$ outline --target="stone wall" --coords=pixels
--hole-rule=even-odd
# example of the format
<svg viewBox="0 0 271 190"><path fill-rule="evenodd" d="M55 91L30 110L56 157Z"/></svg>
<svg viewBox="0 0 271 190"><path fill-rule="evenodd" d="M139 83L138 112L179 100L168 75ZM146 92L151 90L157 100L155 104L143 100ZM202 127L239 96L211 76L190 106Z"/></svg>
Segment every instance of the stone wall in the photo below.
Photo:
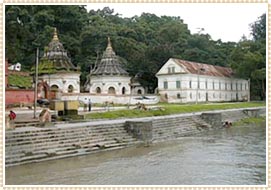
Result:
<svg viewBox="0 0 271 190"><path fill-rule="evenodd" d="M143 99L142 96L142 95L98 95L86 93L79 93L73 94L63 93L61 97L62 100L79 100L80 102L88 104L89 100L93 103L105 104L105 102L112 102L115 104L127 105L129 104L134 105L138 103L149 104L157 104L159 101L159 97L155 95L144 95L147 98Z"/></svg>
<svg viewBox="0 0 271 190"><path fill-rule="evenodd" d="M5 92L5 103L6 107L13 104L22 104L33 105L34 101L34 90L32 89L6 89Z"/></svg>
<svg viewBox="0 0 271 190"><path fill-rule="evenodd" d="M153 128L152 121L150 120L144 120L140 121L126 121L125 126L126 131L134 137L138 139L143 141L146 147L150 145L153 138L152 134L153 134L152 130Z"/></svg>
<svg viewBox="0 0 271 190"><path fill-rule="evenodd" d="M220 113L202 113L201 118L208 123L213 127L217 128L221 127L222 119L222 114Z"/></svg>

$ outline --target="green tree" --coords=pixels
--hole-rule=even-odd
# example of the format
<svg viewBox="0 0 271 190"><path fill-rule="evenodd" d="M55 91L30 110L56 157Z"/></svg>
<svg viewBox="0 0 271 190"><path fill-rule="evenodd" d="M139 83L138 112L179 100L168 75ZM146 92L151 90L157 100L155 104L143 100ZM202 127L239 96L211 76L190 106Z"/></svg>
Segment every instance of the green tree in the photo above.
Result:
<svg viewBox="0 0 271 190"><path fill-rule="evenodd" d="M258 20L251 24L251 33L254 39L250 40L244 38L241 40L231 54L231 67L235 70L237 77L247 78L251 78L251 97L255 99L259 99L264 100L266 97L266 87L265 89L266 81L265 73L266 69L266 55L265 51L266 45L266 36L265 30L266 16L264 13Z"/></svg>

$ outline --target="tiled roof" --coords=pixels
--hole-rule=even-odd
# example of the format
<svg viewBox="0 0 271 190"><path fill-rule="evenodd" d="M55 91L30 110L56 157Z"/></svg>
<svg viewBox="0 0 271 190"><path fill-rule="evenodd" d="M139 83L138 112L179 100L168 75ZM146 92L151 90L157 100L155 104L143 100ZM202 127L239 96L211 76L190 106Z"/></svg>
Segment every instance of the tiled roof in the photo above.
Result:
<svg viewBox="0 0 271 190"><path fill-rule="evenodd" d="M195 74L212 76L223 77L233 77L233 73L232 69L228 67L224 67L213 65L206 64L194 62L178 59L172 59L173 61L184 68L188 73Z"/></svg>
<svg viewBox="0 0 271 190"><path fill-rule="evenodd" d="M95 75L123 75L127 76L129 75L128 72L123 69L120 62L113 49L111 45L111 42L109 37L108 40L108 44L106 49L103 54L101 61L97 64L97 68L90 74Z"/></svg>
<svg viewBox="0 0 271 190"><path fill-rule="evenodd" d="M74 71L75 71L79 69L73 65L70 59L67 54L67 53L62 44L59 40L58 37L56 28L55 27L53 38L51 41L48 45L48 49L45 50L43 58L40 60L48 60L53 61L54 65L54 66L57 70Z"/></svg>

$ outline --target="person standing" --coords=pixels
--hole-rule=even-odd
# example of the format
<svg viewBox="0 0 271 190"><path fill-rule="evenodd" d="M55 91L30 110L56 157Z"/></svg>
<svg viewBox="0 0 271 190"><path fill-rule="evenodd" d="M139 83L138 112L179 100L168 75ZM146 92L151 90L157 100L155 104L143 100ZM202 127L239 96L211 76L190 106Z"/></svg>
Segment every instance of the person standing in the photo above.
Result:
<svg viewBox="0 0 271 190"><path fill-rule="evenodd" d="M91 105L92 107L91 103L91 99L89 99L88 110L90 113L91 109Z"/></svg>
<svg viewBox="0 0 271 190"><path fill-rule="evenodd" d="M9 116L10 120L15 120L16 116L15 112L11 110L10 109L10 113Z"/></svg>
<svg viewBox="0 0 271 190"><path fill-rule="evenodd" d="M16 117L16 113L14 111L10 110L10 114L8 115L8 119L7 123L8 121L8 126L6 127L13 129L15 128L15 122L14 121Z"/></svg>

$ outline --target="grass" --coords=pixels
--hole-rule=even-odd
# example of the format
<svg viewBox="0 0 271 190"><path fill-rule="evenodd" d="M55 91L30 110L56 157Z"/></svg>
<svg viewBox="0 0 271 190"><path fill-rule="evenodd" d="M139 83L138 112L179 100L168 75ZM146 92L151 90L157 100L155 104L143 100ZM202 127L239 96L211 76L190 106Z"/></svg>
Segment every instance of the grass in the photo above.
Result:
<svg viewBox="0 0 271 190"><path fill-rule="evenodd" d="M234 126L240 126L250 124L258 124L265 123L266 120L265 117L256 117L258 118L253 117L251 118L245 118L239 121L234 123Z"/></svg>
<svg viewBox="0 0 271 190"><path fill-rule="evenodd" d="M159 116L176 114L183 113L187 113L204 111L219 110L230 109L239 108L258 107L265 106L265 102L244 102L240 103L224 103L202 104L170 104L160 103L155 106L162 108L158 110L151 110L151 109L146 111L140 110L121 110L111 111L99 113L92 113L85 115L86 119L107 119L128 118L133 118L146 117Z"/></svg>
<svg viewBox="0 0 271 190"><path fill-rule="evenodd" d="M12 74L11 73L8 77L8 81L10 86L13 86L21 88L31 88L32 86L32 80L31 76L23 76Z"/></svg>

